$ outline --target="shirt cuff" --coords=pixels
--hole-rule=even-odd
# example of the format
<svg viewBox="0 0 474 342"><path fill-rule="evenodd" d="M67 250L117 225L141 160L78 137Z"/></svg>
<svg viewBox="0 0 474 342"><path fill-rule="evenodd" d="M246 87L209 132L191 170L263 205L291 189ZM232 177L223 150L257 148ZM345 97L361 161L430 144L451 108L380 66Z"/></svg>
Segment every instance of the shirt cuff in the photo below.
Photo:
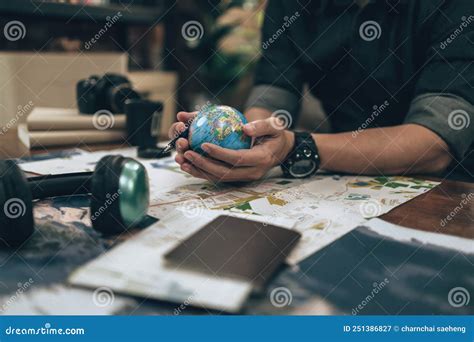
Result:
<svg viewBox="0 0 474 342"><path fill-rule="evenodd" d="M440 136L449 146L451 150L458 159L463 159L465 155L470 148L474 141L474 124L473 120L474 112L474 106L470 103L462 98L452 94L446 94L428 93L416 97L412 102L407 116L404 123L412 123L421 125L431 130Z"/></svg>
<svg viewBox="0 0 474 342"><path fill-rule="evenodd" d="M288 111L294 119L298 115L299 109L300 98L293 93L285 89L269 85L258 85L253 87L246 104L246 109L253 107L257 107L264 108L272 112L278 111Z"/></svg>

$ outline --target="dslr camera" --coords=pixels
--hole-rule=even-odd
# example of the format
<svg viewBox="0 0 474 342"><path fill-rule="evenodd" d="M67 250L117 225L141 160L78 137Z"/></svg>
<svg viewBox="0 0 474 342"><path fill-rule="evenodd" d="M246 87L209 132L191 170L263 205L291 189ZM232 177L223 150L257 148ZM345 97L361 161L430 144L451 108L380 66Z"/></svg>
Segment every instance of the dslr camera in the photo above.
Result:
<svg viewBox="0 0 474 342"><path fill-rule="evenodd" d="M127 100L140 99L141 97L138 92L134 90L129 80L124 76L112 73L108 73L100 77L96 75L93 75L86 79L81 80L77 83L76 90L78 108L80 113L87 114L93 114L100 110L107 110L114 114L119 113L125 113L125 103Z"/></svg>

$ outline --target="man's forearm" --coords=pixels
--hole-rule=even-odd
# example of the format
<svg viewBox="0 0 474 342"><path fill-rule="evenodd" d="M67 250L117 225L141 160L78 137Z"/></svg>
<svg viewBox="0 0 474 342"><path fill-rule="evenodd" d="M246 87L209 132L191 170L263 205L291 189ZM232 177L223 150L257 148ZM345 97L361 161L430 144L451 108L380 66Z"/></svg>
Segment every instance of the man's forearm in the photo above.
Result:
<svg viewBox="0 0 474 342"><path fill-rule="evenodd" d="M413 124L408 124L390 127L367 129L356 134L351 132L335 134L312 134L315 140L319 150L321 161L321 168L330 171L364 174L393 174L416 173L438 173L444 171L451 161L448 146L439 136L427 128Z"/></svg>
<svg viewBox="0 0 474 342"><path fill-rule="evenodd" d="M438 173L443 171L449 166L451 159L448 146L437 134L422 126L414 124L398 125L400 126L367 129L356 133L350 132L334 134L313 134L318 148L321 160L320 168L329 171L364 174ZM253 107L246 110L245 115L249 122L257 120L262 120L271 116L271 112L265 108Z"/></svg>

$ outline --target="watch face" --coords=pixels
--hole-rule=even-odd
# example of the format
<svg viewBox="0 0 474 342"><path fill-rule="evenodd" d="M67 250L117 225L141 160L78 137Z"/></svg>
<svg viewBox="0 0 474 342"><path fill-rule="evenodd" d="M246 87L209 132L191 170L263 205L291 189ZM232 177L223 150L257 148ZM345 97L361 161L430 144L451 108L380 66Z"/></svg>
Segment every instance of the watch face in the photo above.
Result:
<svg viewBox="0 0 474 342"><path fill-rule="evenodd" d="M311 175L315 170L317 166L315 161L308 159L304 160L301 160L297 161L290 167L289 172L293 177L298 178L302 178Z"/></svg>

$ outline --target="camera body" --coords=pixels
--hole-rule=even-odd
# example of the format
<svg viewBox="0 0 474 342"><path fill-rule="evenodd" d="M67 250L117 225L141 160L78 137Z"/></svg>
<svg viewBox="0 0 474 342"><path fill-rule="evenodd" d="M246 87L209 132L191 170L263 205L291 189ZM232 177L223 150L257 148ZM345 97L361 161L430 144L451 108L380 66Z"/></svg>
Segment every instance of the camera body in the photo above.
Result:
<svg viewBox="0 0 474 342"><path fill-rule="evenodd" d="M113 113L125 113L125 103L127 100L140 99L140 95L134 90L129 80L124 76L111 73L107 73L101 77L93 75L86 79L80 80L77 84L76 88L77 104L80 113L87 114L93 114L100 110L107 110Z"/></svg>
<svg viewBox="0 0 474 342"><path fill-rule="evenodd" d="M130 81L124 76L112 73L108 73L100 77L96 75L91 76L78 82L76 88L77 105L80 113L92 115L100 111L108 111L113 114L126 114L127 142L133 146L138 146L138 156L142 158L154 158L166 156L168 155L161 153L161 149L157 148L157 139L159 131L163 107L161 102L147 100L141 97L138 92L134 90Z"/></svg>

